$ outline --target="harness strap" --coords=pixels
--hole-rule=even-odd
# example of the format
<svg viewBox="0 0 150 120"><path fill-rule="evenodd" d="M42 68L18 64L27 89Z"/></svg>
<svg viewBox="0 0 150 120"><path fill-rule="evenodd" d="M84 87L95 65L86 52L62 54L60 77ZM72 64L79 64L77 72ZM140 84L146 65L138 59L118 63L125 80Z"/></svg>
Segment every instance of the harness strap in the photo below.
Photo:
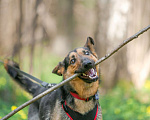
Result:
<svg viewBox="0 0 150 120"><path fill-rule="evenodd" d="M92 110L87 113L83 115L76 111L75 111L68 106L67 107L66 100L62 105L62 107L67 115L71 120L82 120L80 119L85 120L96 120L98 112L98 105L94 105L96 106L92 109L94 110Z"/></svg>

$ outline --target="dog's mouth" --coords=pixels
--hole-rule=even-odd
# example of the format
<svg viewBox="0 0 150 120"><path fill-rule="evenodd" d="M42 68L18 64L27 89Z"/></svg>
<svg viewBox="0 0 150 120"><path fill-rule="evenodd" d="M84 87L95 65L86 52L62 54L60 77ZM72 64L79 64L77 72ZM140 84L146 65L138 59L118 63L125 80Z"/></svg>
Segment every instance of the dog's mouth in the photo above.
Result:
<svg viewBox="0 0 150 120"><path fill-rule="evenodd" d="M90 83L94 82L98 80L98 76L97 73L96 68L92 68L87 71L83 73L82 72L80 76L79 77L79 78L84 80L85 82Z"/></svg>

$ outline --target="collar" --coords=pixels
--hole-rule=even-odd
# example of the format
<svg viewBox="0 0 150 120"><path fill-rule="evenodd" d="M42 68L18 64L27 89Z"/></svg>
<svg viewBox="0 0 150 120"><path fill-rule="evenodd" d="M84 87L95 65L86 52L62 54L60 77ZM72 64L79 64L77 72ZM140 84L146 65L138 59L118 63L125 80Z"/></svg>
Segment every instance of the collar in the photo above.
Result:
<svg viewBox="0 0 150 120"><path fill-rule="evenodd" d="M73 92L70 92L71 95L76 98L80 100L83 100L87 102L88 101L89 101L94 98L96 100L100 99L99 98L98 91L96 94L85 99L86 98L82 98L77 94Z"/></svg>

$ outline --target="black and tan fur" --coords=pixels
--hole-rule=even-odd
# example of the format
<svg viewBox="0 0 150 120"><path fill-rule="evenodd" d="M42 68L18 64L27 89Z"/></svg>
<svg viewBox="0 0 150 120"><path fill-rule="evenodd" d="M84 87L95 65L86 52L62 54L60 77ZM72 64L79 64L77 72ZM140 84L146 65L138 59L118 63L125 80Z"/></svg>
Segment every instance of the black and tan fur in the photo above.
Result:
<svg viewBox="0 0 150 120"><path fill-rule="evenodd" d="M68 106L72 108L73 110L77 111L81 114L83 115L87 113L93 109L98 102L98 100L92 99L88 101L80 100L76 98L73 97L70 93L70 91L73 92L77 93L81 98L87 98L96 94L98 90L99 84L99 80L92 80L93 78L89 80L84 79L80 76L74 79L60 88L50 93L39 100L30 105L28 115L28 119L31 120L70 120L70 119L66 114L61 104L62 100L66 100ZM94 66L95 61L97 61L97 55L94 49L94 42L92 38L88 37L87 41L84 47L77 48L69 53L62 62L61 62L54 68L53 73L54 73L61 76L62 74L64 80L68 78L76 73L84 73L89 69L96 66ZM14 80L21 85L24 89L35 97L37 95L46 90L46 88L42 87L39 85L33 82L29 79L17 73L14 69L10 68L7 64L14 65L12 66L19 67L14 62L6 60L4 65L7 71ZM98 104L98 112L97 119L95 120L100 120L102 119L101 108ZM99 70L98 66L94 69L96 70L98 74L97 76L99 76Z"/></svg>

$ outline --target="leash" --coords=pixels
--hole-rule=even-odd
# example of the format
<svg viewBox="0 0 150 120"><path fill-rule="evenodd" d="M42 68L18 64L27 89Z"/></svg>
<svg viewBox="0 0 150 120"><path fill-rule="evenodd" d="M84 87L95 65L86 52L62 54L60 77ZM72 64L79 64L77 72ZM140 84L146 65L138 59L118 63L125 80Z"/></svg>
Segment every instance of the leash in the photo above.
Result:
<svg viewBox="0 0 150 120"><path fill-rule="evenodd" d="M23 71L22 71L19 69L7 64L8 66L14 69L20 74L22 74L28 78L29 78L38 83L42 86L46 88L48 88L53 86L55 85L42 81L39 79ZM0 63L4 64L5 63L1 60L0 59Z"/></svg>

